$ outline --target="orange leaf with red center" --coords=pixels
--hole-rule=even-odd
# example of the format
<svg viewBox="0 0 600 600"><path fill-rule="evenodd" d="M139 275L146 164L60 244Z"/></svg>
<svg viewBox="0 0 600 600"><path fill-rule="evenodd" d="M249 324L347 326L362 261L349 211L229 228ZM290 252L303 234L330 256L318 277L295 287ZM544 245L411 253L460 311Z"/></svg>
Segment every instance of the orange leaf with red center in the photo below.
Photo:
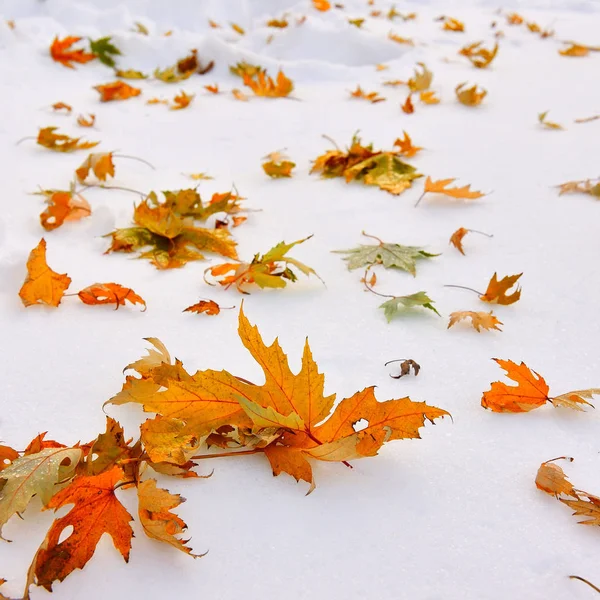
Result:
<svg viewBox="0 0 600 600"><path fill-rule="evenodd" d="M128 300L132 305L139 304L144 305L144 311L146 308L146 304L144 300L131 289L115 283L96 283L81 290L78 295L82 302L88 305L115 304L115 310L124 305Z"/></svg>
<svg viewBox="0 0 600 600"><path fill-rule="evenodd" d="M44 304L57 307L60 303L64 293L71 283L71 279L68 275L56 273L47 265L46 258L46 241L42 238L37 247L32 250L27 261L27 268L28 274L24 283L19 292L19 296L26 307L36 304Z"/></svg>
<svg viewBox="0 0 600 600"><path fill-rule="evenodd" d="M67 487L55 494L47 507L57 509L70 504L74 504L73 508L65 516L54 521L34 560L33 571L37 584L51 591L53 582L63 580L75 569L84 567L91 558L101 537L106 533L110 535L116 548L128 562L133 531L129 523L133 520L131 516L115 496L114 487L123 477L123 472L119 467L115 467L97 476L79 476ZM73 527L71 534L61 542L62 533L69 527Z"/></svg>
<svg viewBox="0 0 600 600"><path fill-rule="evenodd" d="M74 68L73 63L78 63L83 64L95 59L96 55L91 53L87 53L82 49L72 49L73 44L78 42L83 38L74 36L67 36L61 40L56 36L50 48L50 54L53 60L60 63L64 66L70 68Z"/></svg>
<svg viewBox="0 0 600 600"><path fill-rule="evenodd" d="M60 227L65 221L75 221L91 215L91 208L88 202L81 196L68 191L51 191L44 194L47 196L46 201L48 205L44 211L40 214L40 220L41 224L45 230L50 231Z"/></svg>
<svg viewBox="0 0 600 600"><path fill-rule="evenodd" d="M117 81L102 85L94 86L94 89L100 93L102 103L103 102L118 100L125 100L129 98L137 96L141 94L141 89L131 86L123 81L117 80Z"/></svg>
<svg viewBox="0 0 600 600"><path fill-rule="evenodd" d="M562 406L580 411L584 410L582 405L592 406L587 400L600 393L600 389L596 388L575 391L552 397L548 396L549 388L542 376L528 368L523 362L519 365L509 360L493 359L505 370L509 379L516 382L517 386L510 386L502 382L492 382L490 390L483 393L481 405L495 412L506 412L517 413L531 411L549 402L555 406Z"/></svg>

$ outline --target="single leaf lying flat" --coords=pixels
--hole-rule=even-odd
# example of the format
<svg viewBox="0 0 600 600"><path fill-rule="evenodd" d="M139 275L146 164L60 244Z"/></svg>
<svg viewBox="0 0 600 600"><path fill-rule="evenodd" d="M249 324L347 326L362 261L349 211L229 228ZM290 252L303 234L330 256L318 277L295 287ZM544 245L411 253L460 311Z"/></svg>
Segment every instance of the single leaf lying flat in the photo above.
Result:
<svg viewBox="0 0 600 600"><path fill-rule="evenodd" d="M272 178L288 178L292 176L292 170L296 167L295 163L288 159L286 155L280 152L272 152L264 158L267 162L263 162L262 167L265 173Z"/></svg>
<svg viewBox="0 0 600 600"><path fill-rule="evenodd" d="M428 309L434 312L439 316L441 316L433 305L433 300L431 300L425 292L421 291L410 295L394 297L381 304L379 308L383 308L385 316L389 323L393 318L413 309L420 307Z"/></svg>
<svg viewBox="0 0 600 600"><path fill-rule="evenodd" d="M352 167L345 170L344 175L347 182L355 179L362 180L365 185L374 185L385 191L398 196L412 185L412 181L422 176L417 172L416 168L402 161L392 152L383 152L362 161Z"/></svg>
<svg viewBox="0 0 600 600"><path fill-rule="evenodd" d="M57 484L70 478L73 474L82 456L82 450L78 448L48 448L35 453L15 458L11 464L0 472L0 539L2 539L1 532L3 525L15 514L24 512L31 499L35 495L39 496L44 505L48 505L52 497L60 488Z"/></svg>
<svg viewBox="0 0 600 600"><path fill-rule="evenodd" d="M57 307L60 303L64 293L71 283L71 279L68 275L56 273L47 265L46 258L46 241L42 238L37 247L32 250L27 261L27 268L28 274L24 283L19 292L19 296L26 307L36 304L45 304L51 306Z"/></svg>
<svg viewBox="0 0 600 600"><path fill-rule="evenodd" d="M93 555L97 545L104 533L108 533L112 538L114 544L127 563L134 531L128 523L133 519L114 494L114 487L123 477L123 472L118 466L97 476L79 476L67 487L55 494L47 507L57 509L69 504L74 504L73 508L64 516L54 521L34 560L34 572L37 584L51 591L53 581L63 581L73 570L84 567ZM64 530L71 526L73 527L72 533L64 540L60 541Z"/></svg>
<svg viewBox="0 0 600 600"><path fill-rule="evenodd" d="M497 280L497 274L494 273L484 294L479 297L483 302L494 303L505 305L509 305L517 302L520 298L521 292L521 288L517 286L517 288L511 295L506 295L506 292L515 285L515 284L522 275L522 273L510 276L506 276L500 280Z"/></svg>
<svg viewBox="0 0 600 600"><path fill-rule="evenodd" d="M556 130L563 130L564 128L563 126L557 123L547 120L546 118L549 111L546 111L538 114L538 120L540 124L549 129Z"/></svg>
<svg viewBox="0 0 600 600"><path fill-rule="evenodd" d="M200 301L197 303L186 308L183 312L193 312L198 314L203 313L210 315L218 315L220 312L220 307L213 299L208 301Z"/></svg>
<svg viewBox="0 0 600 600"><path fill-rule="evenodd" d="M493 312L485 313L487 312L461 311L450 313L450 318L448 328L452 327L456 323L464 319L470 319L473 327L476 331L480 332L481 328L489 330L494 329L501 331L500 327L497 326L504 324L498 320L493 314Z"/></svg>
<svg viewBox="0 0 600 600"><path fill-rule="evenodd" d="M116 76L122 79L147 79L149 76L140 71L138 71L131 69L124 70L116 70L115 73Z"/></svg>
<svg viewBox="0 0 600 600"><path fill-rule="evenodd" d="M94 86L94 89L100 93L101 101L104 102L119 100L125 100L137 96L141 94L141 89L133 87L122 81L118 80L113 82L102 85Z"/></svg>
<svg viewBox="0 0 600 600"><path fill-rule="evenodd" d="M453 178L445 179L434 181L428 176L426 179L424 187L424 193L436 193L458 199L477 199L486 195L482 192L470 190L470 184L462 187L447 187L457 179Z"/></svg>
<svg viewBox="0 0 600 600"><path fill-rule="evenodd" d="M37 144L54 151L61 152L70 152L78 150L87 149L91 148L99 144L99 142L94 142L80 141L82 138L73 138L63 134L55 133L59 128L50 126L51 127L40 128L36 141Z"/></svg>
<svg viewBox="0 0 600 600"><path fill-rule="evenodd" d="M517 386L508 386L502 382L493 382L489 391L483 393L481 405L495 412L510 412L515 413L526 412L536 409L548 402L552 403L555 407L561 406L575 410L582 411L584 405L592 406L587 400L600 393L600 389L594 388L566 393L556 397L548 396L549 388L542 376L528 368L523 362L519 365L509 360L494 359L506 372L508 378L516 382Z"/></svg>
<svg viewBox="0 0 600 600"><path fill-rule="evenodd" d="M379 243L381 244L361 245L351 249L334 251L336 253L345 254L343 260L347 261L349 270L380 264L385 268L397 268L408 272L416 277L416 261L419 259L436 257L440 255L426 252L423 248L412 246L407 246L391 243Z"/></svg>
<svg viewBox="0 0 600 600"><path fill-rule="evenodd" d="M55 37L50 48L50 54L53 60L60 63L64 66L70 68L74 68L73 63L77 63L84 64L97 58L95 54L86 52L82 49L72 49L73 44L79 42L82 38L74 36L68 36L62 39Z"/></svg>
<svg viewBox="0 0 600 600"><path fill-rule="evenodd" d="M115 310L124 305L128 300L132 305L139 304L143 305L145 311L146 305L144 300L131 289L115 283L96 283L81 290L78 295L83 304L92 305L115 304Z"/></svg>

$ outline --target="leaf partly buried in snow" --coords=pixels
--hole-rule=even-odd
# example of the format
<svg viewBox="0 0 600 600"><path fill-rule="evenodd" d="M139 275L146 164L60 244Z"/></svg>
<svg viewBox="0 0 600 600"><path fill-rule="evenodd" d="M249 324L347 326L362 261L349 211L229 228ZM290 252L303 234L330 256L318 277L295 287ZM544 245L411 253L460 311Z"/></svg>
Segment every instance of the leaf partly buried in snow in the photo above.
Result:
<svg viewBox="0 0 600 600"><path fill-rule="evenodd" d="M43 190L42 192L46 197L47 208L40 215L40 222L43 228L47 231L51 231L63 225L63 223L70 221L76 221L91 215L91 208L89 204L82 196L71 191L55 190Z"/></svg>
<svg viewBox="0 0 600 600"><path fill-rule="evenodd" d="M55 37L50 48L50 54L53 60L60 63L64 66L70 68L74 68L73 63L77 63L84 64L97 58L95 54L86 52L82 49L72 49L73 44L78 42L83 38L74 36L68 36L62 39Z"/></svg>
<svg viewBox="0 0 600 600"><path fill-rule="evenodd" d="M476 106L480 104L487 94L487 91L476 84L470 87L467 87L467 82L463 82L456 87L455 90L456 95L459 102L467 106Z"/></svg>

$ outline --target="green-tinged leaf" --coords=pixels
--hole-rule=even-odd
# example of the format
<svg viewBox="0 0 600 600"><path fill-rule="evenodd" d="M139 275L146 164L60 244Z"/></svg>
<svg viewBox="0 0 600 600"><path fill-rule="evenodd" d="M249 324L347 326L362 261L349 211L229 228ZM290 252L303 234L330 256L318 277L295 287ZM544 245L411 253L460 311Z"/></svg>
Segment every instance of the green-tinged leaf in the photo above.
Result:
<svg viewBox="0 0 600 600"><path fill-rule="evenodd" d="M102 63L110 67L114 67L116 63L113 57L122 55L121 51L111 42L111 36L96 39L95 41L90 39L90 51L95 54Z"/></svg>
<svg viewBox="0 0 600 600"><path fill-rule="evenodd" d="M421 307L428 309L434 312L439 316L442 316L440 314L433 305L433 300L430 299L425 292L421 291L410 295L394 297L380 305L380 308L383 308L386 318L389 322L395 317L406 311L416 308Z"/></svg>
<svg viewBox="0 0 600 600"><path fill-rule="evenodd" d="M416 260L419 259L436 257L440 255L429 253L419 247L388 243L381 243L383 244L361 245L351 249L334 251L336 253L345 254L343 260L347 261L349 270L380 264L387 268L397 268L408 272L415 276L416 274Z"/></svg>
<svg viewBox="0 0 600 600"><path fill-rule="evenodd" d="M193 71L188 71L182 73L178 72L177 65L174 65L163 70L156 68L153 74L155 78L160 80L166 83L176 83L189 78L193 73Z"/></svg>
<svg viewBox="0 0 600 600"><path fill-rule="evenodd" d="M422 176L413 166L400 160L393 152L384 152L368 158L352 167L345 170L344 175L347 181L354 179L362 180L367 185L374 185L392 194L396 195L400 194L412 185L412 181Z"/></svg>
<svg viewBox="0 0 600 600"><path fill-rule="evenodd" d="M118 68L115 72L115 75L123 79L147 79L149 76L140 71L137 71L133 69L119 70Z"/></svg>
<svg viewBox="0 0 600 600"><path fill-rule="evenodd" d="M78 448L47 448L37 453L23 456L15 460L5 469L0 474L0 539L2 528L12 515L23 512L34 495L38 495L45 506L60 488L57 484L70 478L82 456L82 450Z"/></svg>

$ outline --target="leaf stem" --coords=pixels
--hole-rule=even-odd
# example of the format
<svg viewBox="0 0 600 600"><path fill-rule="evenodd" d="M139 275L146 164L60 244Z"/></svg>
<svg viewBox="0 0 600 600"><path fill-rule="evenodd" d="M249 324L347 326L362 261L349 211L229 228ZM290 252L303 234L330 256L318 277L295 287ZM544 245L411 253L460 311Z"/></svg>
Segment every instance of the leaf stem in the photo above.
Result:
<svg viewBox="0 0 600 600"><path fill-rule="evenodd" d="M384 242L378 237L370 234L367 234L364 230L360 232L363 236L368 237L374 239L378 241L380 246L384 246Z"/></svg>
<svg viewBox="0 0 600 600"><path fill-rule="evenodd" d="M260 453L265 451L261 448L254 448L254 449L242 451L234 452L217 453L213 454L198 455L190 457L190 460L196 460L216 458L227 457L242 455L247 455Z"/></svg>
<svg viewBox="0 0 600 600"><path fill-rule="evenodd" d="M600 589L589 581L584 578L580 576L574 575L570 575L569 578L579 580L585 583L598 593L600 593Z"/></svg>
<svg viewBox="0 0 600 600"><path fill-rule="evenodd" d="M27 136L22 138L15 143L15 145L19 145L20 144L24 141L29 140L35 140L38 138L34 136Z"/></svg>
<svg viewBox="0 0 600 600"><path fill-rule="evenodd" d="M469 232L480 234L488 237L491 238L493 237L493 234L489 234L478 230L472 229L468 229Z"/></svg>
<svg viewBox="0 0 600 600"><path fill-rule="evenodd" d="M153 170L157 170L156 169L152 164L145 160L135 156L120 154L113 154L113 157L117 158L121 158L128 159L140 162L147 165L149 167Z"/></svg>
<svg viewBox="0 0 600 600"><path fill-rule="evenodd" d="M335 147L339 152L340 150L340 149L336 142L332 138L327 135L323 134L322 137L327 140L331 142Z"/></svg>
<svg viewBox="0 0 600 600"><path fill-rule="evenodd" d="M368 283L365 278L364 283L366 290L378 296L386 298L396 298L396 296L392 295L382 294L376 291L371 287L370 287Z"/></svg>
<svg viewBox="0 0 600 600"><path fill-rule="evenodd" d="M480 296L481 296L485 295L472 288L464 286L458 285L452 285L448 284L443 286L444 287L448 287L460 289L464 289L475 293Z"/></svg>
<svg viewBox="0 0 600 600"><path fill-rule="evenodd" d="M426 190L425 190L418 199L414 206L415 208L418 207L419 204L427 192Z"/></svg>
<svg viewBox="0 0 600 600"><path fill-rule="evenodd" d="M93 188L121 190L122 191L126 191L137 194L142 197L146 197L146 194L134 189L118 186L111 186L99 184L90 184L83 187L82 190Z"/></svg>

